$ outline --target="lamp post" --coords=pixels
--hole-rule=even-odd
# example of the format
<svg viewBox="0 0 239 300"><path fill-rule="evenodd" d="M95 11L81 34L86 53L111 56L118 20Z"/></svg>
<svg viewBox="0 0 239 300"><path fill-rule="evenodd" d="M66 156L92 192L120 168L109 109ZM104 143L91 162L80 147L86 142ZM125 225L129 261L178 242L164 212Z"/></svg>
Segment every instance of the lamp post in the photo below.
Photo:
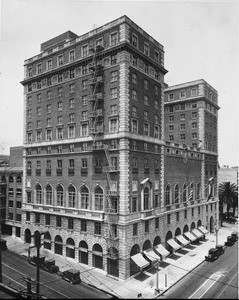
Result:
<svg viewBox="0 0 239 300"><path fill-rule="evenodd" d="M156 269L157 269L156 276L156 285L155 292L156 294L160 292L159 285L159 273L158 275L159 271L159 268L160 262L158 259L155 265Z"/></svg>

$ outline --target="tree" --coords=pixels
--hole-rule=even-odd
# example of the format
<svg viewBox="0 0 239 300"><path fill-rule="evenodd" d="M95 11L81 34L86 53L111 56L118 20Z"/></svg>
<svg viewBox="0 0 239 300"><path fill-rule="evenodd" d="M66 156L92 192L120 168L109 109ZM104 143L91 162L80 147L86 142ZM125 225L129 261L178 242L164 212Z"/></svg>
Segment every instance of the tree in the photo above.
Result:
<svg viewBox="0 0 239 300"><path fill-rule="evenodd" d="M223 182L219 184L219 200L220 214L222 217L223 211L223 207L225 203L227 207L227 217L228 219L229 215L230 208L235 208L238 204L237 205L238 197L238 192L237 185L234 183L227 182ZM235 209L232 210L235 211Z"/></svg>

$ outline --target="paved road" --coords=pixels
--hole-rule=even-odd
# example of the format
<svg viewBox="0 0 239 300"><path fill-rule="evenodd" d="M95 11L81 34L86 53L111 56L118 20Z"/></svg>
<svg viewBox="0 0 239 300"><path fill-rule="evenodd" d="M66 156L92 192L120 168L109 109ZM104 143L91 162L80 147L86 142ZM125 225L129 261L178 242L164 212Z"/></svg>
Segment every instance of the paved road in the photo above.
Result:
<svg viewBox="0 0 239 300"><path fill-rule="evenodd" d="M159 298L172 299L238 299L238 242L231 247L226 247L225 253L219 257L216 261L212 262L205 261L186 276L171 288Z"/></svg>
<svg viewBox="0 0 239 300"><path fill-rule="evenodd" d="M43 270L40 270L40 294L49 299L105 299L112 298L111 296L82 282L76 285L72 285L68 282L64 281L58 274L51 274ZM10 283L11 287L17 290L26 290L26 281L23 280L29 275L32 279L36 279L36 267L28 263L26 258L22 257L15 253L7 250L7 251L2 252L3 283L8 285ZM32 290L35 291L35 287L33 284Z"/></svg>

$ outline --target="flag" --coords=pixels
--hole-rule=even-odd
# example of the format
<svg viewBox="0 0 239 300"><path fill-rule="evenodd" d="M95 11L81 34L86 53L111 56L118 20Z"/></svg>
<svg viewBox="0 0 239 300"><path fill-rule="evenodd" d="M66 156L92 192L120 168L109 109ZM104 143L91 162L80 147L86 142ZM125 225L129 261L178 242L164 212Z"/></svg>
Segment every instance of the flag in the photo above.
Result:
<svg viewBox="0 0 239 300"><path fill-rule="evenodd" d="M209 195L208 193L207 201L209 201L212 195L213 191L214 178L212 176L208 181Z"/></svg>

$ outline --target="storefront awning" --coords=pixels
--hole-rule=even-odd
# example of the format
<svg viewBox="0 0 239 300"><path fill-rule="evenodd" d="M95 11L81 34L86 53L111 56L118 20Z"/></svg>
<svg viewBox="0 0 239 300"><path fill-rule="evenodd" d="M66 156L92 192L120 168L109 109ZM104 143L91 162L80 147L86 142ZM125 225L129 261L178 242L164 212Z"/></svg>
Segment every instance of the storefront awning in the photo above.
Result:
<svg viewBox="0 0 239 300"><path fill-rule="evenodd" d="M209 232L205 227L201 226L199 226L201 227L197 228L205 234L209 233Z"/></svg>
<svg viewBox="0 0 239 300"><path fill-rule="evenodd" d="M203 237L204 234L202 233L197 229L193 229L192 232L194 234L198 237L196 238L200 238Z"/></svg>
<svg viewBox="0 0 239 300"><path fill-rule="evenodd" d="M140 268L144 268L150 264L150 262L149 262L143 257L141 253L138 253L132 256L131 257L131 258Z"/></svg>
<svg viewBox="0 0 239 300"><path fill-rule="evenodd" d="M190 242L183 237L182 235L178 235L177 237L176 235L176 239L184 246L188 245Z"/></svg>
<svg viewBox="0 0 239 300"><path fill-rule="evenodd" d="M157 255L153 250L154 249L150 249L143 251L143 252L148 258L149 259L153 262L160 260L161 260L160 256Z"/></svg>
<svg viewBox="0 0 239 300"><path fill-rule="evenodd" d="M173 248L175 251L180 249L181 248L183 247L177 243L174 239L170 239L166 241L168 242L167 243L172 247L173 247Z"/></svg>
<svg viewBox="0 0 239 300"><path fill-rule="evenodd" d="M190 233L192 232L187 231L189 232L184 232L184 235L192 242L196 240L197 240L197 236L196 238L193 234Z"/></svg>
<svg viewBox="0 0 239 300"><path fill-rule="evenodd" d="M170 252L166 249L163 247L164 246L160 244L156 246L155 249L162 257L162 259L165 259L169 254L170 256Z"/></svg>

